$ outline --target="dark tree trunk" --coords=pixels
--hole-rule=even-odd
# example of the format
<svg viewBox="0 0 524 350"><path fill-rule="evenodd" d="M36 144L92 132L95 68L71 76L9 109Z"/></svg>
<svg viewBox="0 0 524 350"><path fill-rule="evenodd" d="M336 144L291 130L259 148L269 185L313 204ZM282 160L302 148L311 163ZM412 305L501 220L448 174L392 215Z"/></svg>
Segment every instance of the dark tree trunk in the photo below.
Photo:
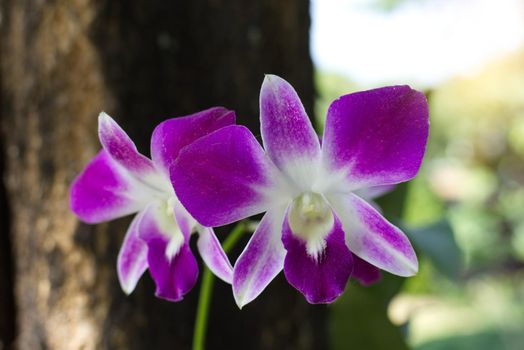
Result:
<svg viewBox="0 0 524 350"><path fill-rule="evenodd" d="M10 214L7 202L6 190L3 181L0 184L0 349L4 349L9 344L11 344L14 338L15 318L14 296L13 285L13 261L11 253L10 230ZM4 155L2 146L0 141L0 174L4 175Z"/></svg>
<svg viewBox="0 0 524 350"><path fill-rule="evenodd" d="M96 117L102 109L117 119L146 154L151 132L156 124L165 118L187 114L215 105L223 105L236 110L240 123L247 125L258 135L258 93L265 72L282 75L296 87L308 111L312 112L313 94L312 71L308 45L309 5L307 0L275 0L256 2L240 0L177 1L1 0L1 117L5 164L6 205L11 209L10 224L2 217L0 287L0 334L6 343L12 336L13 320L16 312L16 345L21 349L182 349L190 348L198 286L181 303L169 303L153 297L154 286L148 275L141 280L135 292L127 298L119 287L115 272L116 258L129 218L97 226L83 225L69 212L68 187L74 177L99 148L96 132ZM229 285L216 281L207 342L210 348L254 349L325 348L325 308L309 306L280 276L261 297L241 311L235 306ZM3 310L13 304L9 290L11 265L13 267L15 310L6 317Z"/></svg>

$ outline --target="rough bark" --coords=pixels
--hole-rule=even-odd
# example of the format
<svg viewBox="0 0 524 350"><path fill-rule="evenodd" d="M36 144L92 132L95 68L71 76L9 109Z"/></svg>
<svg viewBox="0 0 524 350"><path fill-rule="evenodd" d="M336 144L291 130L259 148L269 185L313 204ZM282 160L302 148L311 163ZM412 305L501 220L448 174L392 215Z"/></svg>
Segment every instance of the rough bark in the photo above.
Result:
<svg viewBox="0 0 524 350"><path fill-rule="evenodd" d="M294 84L310 112L313 100L312 68L308 52L309 4L304 0L250 2L242 0L175 1L3 0L1 36L1 117L6 158L6 183L8 204L11 209L10 230L2 234L2 243L12 241L17 329L16 345L20 349L181 349L190 347L198 287L181 303L170 303L153 298L154 287L149 277L143 278L135 292L127 298L120 289L115 274L116 256L129 219L93 226L79 223L68 209L68 185L100 146L96 138L96 116L103 109L120 121L143 152L147 153L149 137L154 125L165 118L190 113L216 104L236 109L240 121L258 134L258 92L264 73L280 74ZM225 347L243 349L325 348L324 308L310 306L280 277L258 300L240 312L234 304L229 286L216 282L208 341L210 348Z"/></svg>

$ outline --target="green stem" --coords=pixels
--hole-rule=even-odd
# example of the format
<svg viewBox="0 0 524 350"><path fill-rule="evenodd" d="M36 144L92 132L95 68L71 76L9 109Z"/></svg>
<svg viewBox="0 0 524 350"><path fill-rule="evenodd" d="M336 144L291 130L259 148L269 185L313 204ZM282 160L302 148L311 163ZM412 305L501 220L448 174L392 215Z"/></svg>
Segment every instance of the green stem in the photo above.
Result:
<svg viewBox="0 0 524 350"><path fill-rule="evenodd" d="M213 287L213 275L207 266L204 266L204 270L203 275L198 303L193 340L193 350L204 350L205 340L209 310Z"/></svg>
<svg viewBox="0 0 524 350"><path fill-rule="evenodd" d="M208 317L213 289L214 276L207 266L204 265L203 274L198 303L195 322L193 338L193 350L204 350L205 344L205 339L207 328ZM246 226L244 222L239 222L230 233L222 245L224 250L226 253L230 251L245 231Z"/></svg>
<svg viewBox="0 0 524 350"><path fill-rule="evenodd" d="M243 220L236 225L230 233L227 238L222 245L224 252L227 253L232 249L239 239L244 233L246 229L246 224Z"/></svg>

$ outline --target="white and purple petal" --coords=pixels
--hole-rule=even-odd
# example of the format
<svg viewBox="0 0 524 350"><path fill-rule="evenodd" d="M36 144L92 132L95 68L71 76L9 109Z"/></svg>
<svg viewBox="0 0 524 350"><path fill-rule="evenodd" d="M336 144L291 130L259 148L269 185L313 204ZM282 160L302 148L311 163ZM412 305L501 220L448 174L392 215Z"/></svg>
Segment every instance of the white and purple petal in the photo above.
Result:
<svg viewBox="0 0 524 350"><path fill-rule="evenodd" d="M98 223L110 220L137 212L142 209L146 205L148 198L147 190L126 173L128 172L110 157L107 152L101 151L89 162L85 168L74 181L71 187L70 194L70 206L72 211L83 221L87 223Z"/></svg>
<svg viewBox="0 0 524 350"><path fill-rule="evenodd" d="M233 283L233 292L236 303L241 308L250 302L258 296L276 276L282 270L284 263L285 251L281 239L282 227L286 210L285 206L271 208L264 216L256 230L235 264L234 268Z"/></svg>
<svg viewBox="0 0 524 350"><path fill-rule="evenodd" d="M335 212L342 224L348 246L352 253L375 266L396 275L407 277L416 274L418 270L418 261L415 253L408 239L402 231L390 223L375 209L365 201L353 194L334 194L327 197Z"/></svg>
<svg viewBox="0 0 524 350"><path fill-rule="evenodd" d="M171 301L178 301L182 299L185 294L191 290L197 281L198 273L198 264L189 247L188 241L184 239L183 235L172 216L167 215L166 207L159 203L154 203L146 209L140 222L140 237L146 242L148 250L147 256L149 271L156 285L156 296Z"/></svg>
<svg viewBox="0 0 524 350"><path fill-rule="evenodd" d="M204 262L214 274L225 282L231 284L233 279L233 268L229 260L215 234L212 228L203 227L199 227L198 231L199 235L197 246L200 254Z"/></svg>
<svg viewBox="0 0 524 350"><path fill-rule="evenodd" d="M274 75L266 75L260 93L260 115L261 131L264 147L275 164L283 171L292 176L297 166L301 166L304 161L315 163L320 155L320 143L317 135L294 88L286 80Z"/></svg>
<svg viewBox="0 0 524 350"><path fill-rule="evenodd" d="M151 141L151 156L154 163L169 176L169 170L182 148L190 144L199 138L221 128L235 123L235 113L222 107L215 107L186 116L169 119L159 124L154 130Z"/></svg>
<svg viewBox="0 0 524 350"><path fill-rule="evenodd" d="M103 147L110 156L132 174L139 177L143 177L150 176L156 173L155 168L151 160L139 153L134 143L125 132L110 116L103 112L99 116L99 128L98 132L100 141Z"/></svg>
<svg viewBox="0 0 524 350"><path fill-rule="evenodd" d="M406 86L392 86L345 95L334 101L328 109L326 124L323 139L323 158L329 170L345 173L347 182L345 190L349 191L366 187L399 183L412 179L419 170L425 150L428 136L429 122L427 101L423 94Z"/></svg>
<svg viewBox="0 0 524 350"><path fill-rule="evenodd" d="M287 220L285 220L282 239L284 246L287 251L284 264L284 271L287 281L303 294L308 302L314 304L333 302L336 298L342 294L353 269L353 256L345 244L345 240L340 221L335 217L334 223L331 230L325 238L325 245L323 251L319 255L315 256L308 254L305 242L294 234Z"/></svg>
<svg viewBox="0 0 524 350"><path fill-rule="evenodd" d="M178 198L184 206L199 223L208 227L224 225L262 212L269 207L268 194L273 187L277 176L275 167L267 157L263 150L249 130L242 126L228 126L199 139L181 151L177 160L171 170L171 180Z"/></svg>
<svg viewBox="0 0 524 350"><path fill-rule="evenodd" d="M120 284L125 293L129 294L134 290L139 279L147 269L147 245L139 236L139 228L142 212L140 212L133 219L129 227L118 255L117 264L117 272Z"/></svg>

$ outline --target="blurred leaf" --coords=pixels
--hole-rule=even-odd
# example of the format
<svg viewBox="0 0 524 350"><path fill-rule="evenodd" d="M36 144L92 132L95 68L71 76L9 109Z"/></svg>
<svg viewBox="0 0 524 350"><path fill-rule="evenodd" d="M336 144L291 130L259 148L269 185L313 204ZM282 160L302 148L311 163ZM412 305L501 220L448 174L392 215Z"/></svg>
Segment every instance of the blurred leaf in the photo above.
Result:
<svg viewBox="0 0 524 350"><path fill-rule="evenodd" d="M352 283L348 287L346 291L335 303L330 306L330 332L332 344L332 349L337 350L355 349L392 350L408 350L407 346L400 328L392 324L387 315L387 307L392 296L398 292L404 280L386 273L382 281L368 288Z"/></svg>
<svg viewBox="0 0 524 350"><path fill-rule="evenodd" d="M394 296L399 293L404 284L406 280L405 278L390 274L384 271L381 271L382 275L382 279L376 283L368 287L362 287L356 283L354 284L362 288L369 294L374 298L383 306L385 311L387 308L389 303ZM348 288L354 288L352 285Z"/></svg>
<svg viewBox="0 0 524 350"><path fill-rule="evenodd" d="M394 190L388 193L383 196L376 199L375 201L379 206L384 214L388 217L402 217L404 212L406 198L407 196L409 183L402 183L395 186Z"/></svg>
<svg viewBox="0 0 524 350"><path fill-rule="evenodd" d="M463 268L463 259L462 252L456 242L452 228L447 220L441 220L431 225L419 228L410 228L400 224L400 226L407 235L412 243L416 251L428 257L438 271L447 277L453 280L457 280Z"/></svg>
<svg viewBox="0 0 524 350"><path fill-rule="evenodd" d="M506 334L497 329L489 329L470 334L450 336L432 340L420 345L415 348L417 350L438 350L461 349L489 350L498 349L522 349L522 346L524 339L522 332L510 332Z"/></svg>
<svg viewBox="0 0 524 350"><path fill-rule="evenodd" d="M444 285L443 281L448 283L454 280L449 280L436 270L433 263L428 259L421 259L419 262L419 269L416 275L410 278L406 278L405 283L401 292L413 295L428 295L438 291L445 286Z"/></svg>
<svg viewBox="0 0 524 350"><path fill-rule="evenodd" d="M416 227L429 225L439 220L443 217L445 209L443 201L432 191L429 180L429 169L424 164L418 176L413 180L408 183L408 188L403 211L402 216L396 215L406 223Z"/></svg>

